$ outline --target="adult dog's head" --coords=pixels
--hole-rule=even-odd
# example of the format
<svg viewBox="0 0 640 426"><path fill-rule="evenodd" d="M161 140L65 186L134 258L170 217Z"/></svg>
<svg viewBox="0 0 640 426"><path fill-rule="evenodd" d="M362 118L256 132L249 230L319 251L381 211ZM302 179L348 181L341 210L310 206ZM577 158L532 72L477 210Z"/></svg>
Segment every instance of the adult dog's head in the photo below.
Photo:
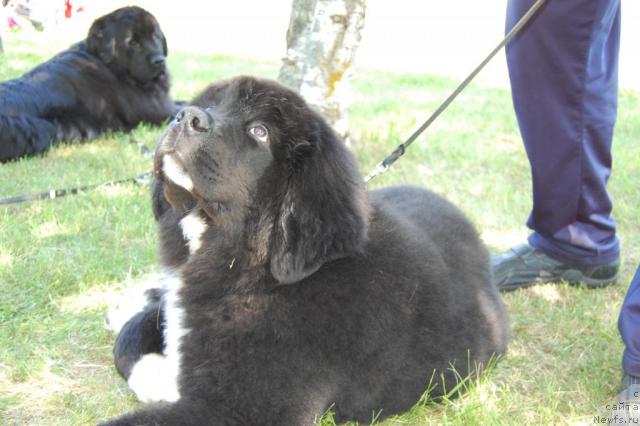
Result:
<svg viewBox="0 0 640 426"><path fill-rule="evenodd" d="M169 126L157 150L155 161L155 176L164 186L165 195L175 210L203 212L208 223L220 234L225 234L247 246L255 258L252 263L264 264L278 283L289 284L301 280L314 272L326 262L360 252L366 241L368 218L368 202L362 179L354 159L324 120L305 103L299 95L275 82L248 77L239 77L210 86L194 103L198 106L185 107Z"/></svg>
<svg viewBox="0 0 640 426"><path fill-rule="evenodd" d="M133 6L118 9L94 21L89 31L87 38L88 50L99 58L117 73L126 75L143 86L166 74L165 59L168 53L166 39L153 15L141 8Z"/></svg>

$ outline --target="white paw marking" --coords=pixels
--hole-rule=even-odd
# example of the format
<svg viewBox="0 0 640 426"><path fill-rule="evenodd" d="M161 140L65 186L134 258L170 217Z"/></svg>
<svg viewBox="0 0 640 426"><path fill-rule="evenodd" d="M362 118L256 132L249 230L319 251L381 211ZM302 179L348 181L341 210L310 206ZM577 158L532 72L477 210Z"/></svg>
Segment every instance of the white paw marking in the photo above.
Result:
<svg viewBox="0 0 640 426"><path fill-rule="evenodd" d="M192 254L200 248L202 243L202 234L206 231L207 227L205 220L199 215L198 211L194 211L183 218L180 222L183 234L188 243L190 252Z"/></svg>
<svg viewBox="0 0 640 426"><path fill-rule="evenodd" d="M142 402L156 402L161 401L174 402L180 400L180 395L177 387L177 383L174 379L175 375L173 370L173 366L167 357L157 354L152 353L143 356L133 367L128 382L129 387L133 390L137 397Z"/></svg>
<svg viewBox="0 0 640 426"><path fill-rule="evenodd" d="M166 177L168 178L177 185L180 186L188 191L192 191L194 186L192 180L186 172L183 167L178 164L171 155L165 155L163 158L163 165L162 169Z"/></svg>
<svg viewBox="0 0 640 426"><path fill-rule="evenodd" d="M145 292L150 289L155 288L162 288L162 279L160 275L156 274L152 274L151 276L125 290L117 302L109 307L107 312L105 324L105 327L117 335L126 322L130 320L133 316L142 311L149 301Z"/></svg>

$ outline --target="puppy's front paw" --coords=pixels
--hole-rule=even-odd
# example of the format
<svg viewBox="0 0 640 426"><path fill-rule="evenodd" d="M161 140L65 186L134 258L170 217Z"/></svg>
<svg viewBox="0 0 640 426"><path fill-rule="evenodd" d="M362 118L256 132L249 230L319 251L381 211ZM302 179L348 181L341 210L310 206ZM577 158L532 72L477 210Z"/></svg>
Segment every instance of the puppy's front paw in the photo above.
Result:
<svg viewBox="0 0 640 426"><path fill-rule="evenodd" d="M168 362L166 357L158 354L153 353L143 356L133 367L128 382L129 387L133 390L137 397L142 402L156 402L161 401L174 402L181 399L177 387L176 375L173 366Z"/></svg>

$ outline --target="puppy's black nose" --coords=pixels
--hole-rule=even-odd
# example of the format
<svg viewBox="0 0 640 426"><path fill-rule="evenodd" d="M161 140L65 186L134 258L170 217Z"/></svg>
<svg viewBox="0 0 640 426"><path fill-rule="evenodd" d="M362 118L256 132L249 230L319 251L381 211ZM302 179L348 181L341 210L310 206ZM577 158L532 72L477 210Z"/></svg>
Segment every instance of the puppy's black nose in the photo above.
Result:
<svg viewBox="0 0 640 426"><path fill-rule="evenodd" d="M161 54L156 54L158 55L153 55L149 60L150 64L154 66L160 66L164 64L165 60L165 56Z"/></svg>
<svg viewBox="0 0 640 426"><path fill-rule="evenodd" d="M179 111L175 119L178 122L192 130L199 132L206 132L210 130L212 122L212 117L204 110L200 108L192 106L188 106Z"/></svg>

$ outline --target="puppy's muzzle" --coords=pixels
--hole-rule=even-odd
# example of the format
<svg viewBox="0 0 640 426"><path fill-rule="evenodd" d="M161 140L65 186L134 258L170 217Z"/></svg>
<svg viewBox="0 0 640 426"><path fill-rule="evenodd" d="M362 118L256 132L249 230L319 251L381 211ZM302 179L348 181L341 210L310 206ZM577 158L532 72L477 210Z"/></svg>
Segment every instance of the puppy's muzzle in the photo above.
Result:
<svg viewBox="0 0 640 426"><path fill-rule="evenodd" d="M166 165L165 156L171 156L166 160L176 165L175 169L185 173L187 162L194 157L199 145L199 139L207 134L213 128L213 119L208 112L200 108L192 106L187 106L180 110L170 124L161 141L157 148L154 162L155 178L162 181Z"/></svg>

